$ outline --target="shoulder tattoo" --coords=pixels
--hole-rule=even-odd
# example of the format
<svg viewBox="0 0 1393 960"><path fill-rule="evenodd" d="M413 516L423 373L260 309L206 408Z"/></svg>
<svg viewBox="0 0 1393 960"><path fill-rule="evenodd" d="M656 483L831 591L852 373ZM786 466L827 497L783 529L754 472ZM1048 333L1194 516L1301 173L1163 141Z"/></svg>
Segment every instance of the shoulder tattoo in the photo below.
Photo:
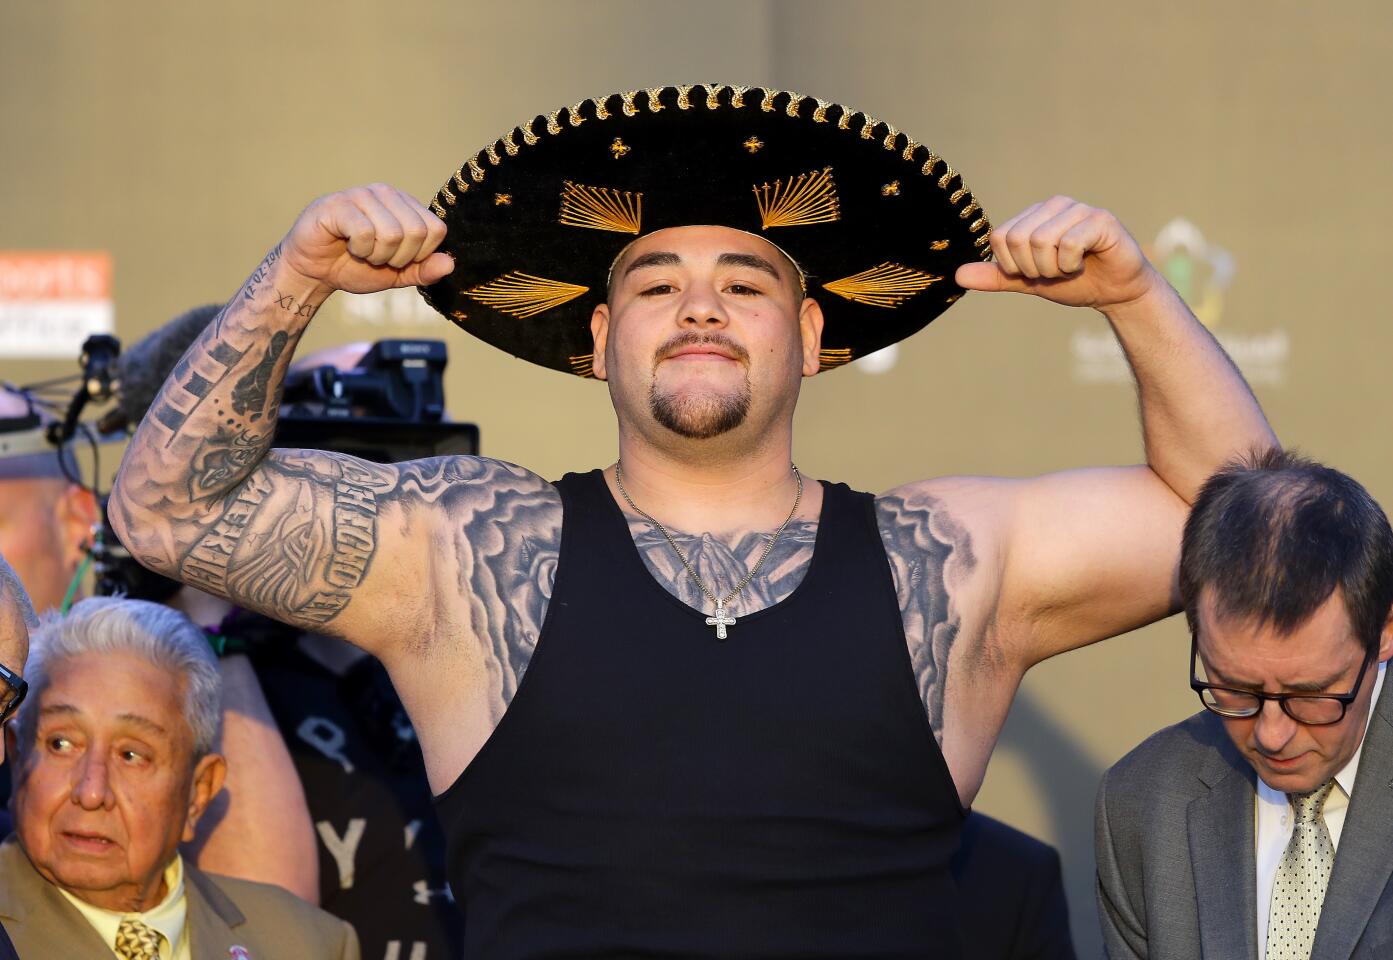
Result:
<svg viewBox="0 0 1393 960"><path fill-rule="evenodd" d="M952 590L977 566L967 531L953 519L938 499L932 497L889 495L876 498L876 512L880 535L889 560L901 612L914 675L935 736L943 743L944 699L950 655L959 633L960 621Z"/></svg>

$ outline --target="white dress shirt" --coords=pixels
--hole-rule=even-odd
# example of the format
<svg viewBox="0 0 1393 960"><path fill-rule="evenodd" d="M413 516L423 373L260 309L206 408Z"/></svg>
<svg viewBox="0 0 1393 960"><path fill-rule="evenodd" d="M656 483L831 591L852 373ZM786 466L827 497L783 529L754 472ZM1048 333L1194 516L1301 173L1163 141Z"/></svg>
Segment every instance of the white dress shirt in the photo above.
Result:
<svg viewBox="0 0 1393 960"><path fill-rule="evenodd" d="M115 942L119 926L124 918L133 917L164 936L160 946L160 960L193 960L187 932L187 906L182 859L177 855L165 872L166 895L160 903L145 913L125 913L109 911L87 903L59 888L60 892L77 908L98 933L108 946L112 957L116 957Z"/></svg>
<svg viewBox="0 0 1393 960"><path fill-rule="evenodd" d="M1276 871L1294 830L1292 809L1285 793L1274 789L1258 777L1255 800L1255 834L1257 933L1258 957L1265 956L1271 897ZM1362 750L1363 742L1383 685L1387 662L1379 664L1365 729L1358 747L1348 762L1335 776L1336 786L1330 793L1321 811L1334 848L1337 852Z"/></svg>

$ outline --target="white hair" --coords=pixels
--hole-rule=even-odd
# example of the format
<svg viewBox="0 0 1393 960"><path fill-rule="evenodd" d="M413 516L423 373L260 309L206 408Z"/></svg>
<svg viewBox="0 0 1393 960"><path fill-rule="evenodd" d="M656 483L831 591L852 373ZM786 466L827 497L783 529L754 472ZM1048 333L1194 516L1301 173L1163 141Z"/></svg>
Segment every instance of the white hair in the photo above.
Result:
<svg viewBox="0 0 1393 960"><path fill-rule="evenodd" d="M179 611L152 602L118 597L92 597L73 604L66 616L53 612L43 615L31 639L31 654L25 677L31 689L19 713L19 736L26 750L33 742L40 700L51 679L51 669L67 658L88 658L105 654L130 653L181 677L184 694L183 715L193 736L193 756L195 761L212 750L219 736L222 710L222 686L217 661L202 630Z"/></svg>
<svg viewBox="0 0 1393 960"><path fill-rule="evenodd" d="M29 598L18 578L3 556L0 556L0 603L10 602L14 604L26 629L31 631L38 626L38 621ZM18 671L22 665L8 665L14 670Z"/></svg>

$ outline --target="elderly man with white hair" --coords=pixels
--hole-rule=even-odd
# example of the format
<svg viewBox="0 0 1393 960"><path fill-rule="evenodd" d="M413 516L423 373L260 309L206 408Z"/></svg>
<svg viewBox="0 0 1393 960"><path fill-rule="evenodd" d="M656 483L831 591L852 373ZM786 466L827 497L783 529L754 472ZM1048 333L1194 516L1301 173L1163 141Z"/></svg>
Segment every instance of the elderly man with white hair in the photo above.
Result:
<svg viewBox="0 0 1393 960"><path fill-rule="evenodd" d="M138 960L211 960L288 957L306 960L356 960L360 953L353 928L276 887L203 873L179 857L178 844L188 838L225 779L225 761L215 750L221 713L221 682L214 657L201 631L181 614L161 605L129 599L94 598L77 603L66 617L46 616L33 634L27 679L31 690L6 741L15 763L12 808L16 835L0 847L0 914L22 956Z"/></svg>

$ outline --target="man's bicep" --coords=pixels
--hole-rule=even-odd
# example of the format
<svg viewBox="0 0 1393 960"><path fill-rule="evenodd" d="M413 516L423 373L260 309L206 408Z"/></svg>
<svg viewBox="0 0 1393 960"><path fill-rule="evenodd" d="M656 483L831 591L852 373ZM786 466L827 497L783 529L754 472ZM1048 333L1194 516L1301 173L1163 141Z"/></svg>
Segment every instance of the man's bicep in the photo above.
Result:
<svg viewBox="0 0 1393 960"><path fill-rule="evenodd" d="M1018 483L1011 492L1009 529L1003 531L1002 615L1020 627L1011 632L1024 647L1021 652L1029 663L1133 629L1173 613L1177 608L1176 572L1187 505L1147 467L1085 469L1053 474Z"/></svg>
<svg viewBox="0 0 1393 960"><path fill-rule="evenodd" d="M243 482L217 504L216 514L182 550L177 573L184 582L305 629L343 636L380 655L385 642L404 633L428 630L432 602L426 574L436 560L429 554L441 544L438 536L457 500L491 496L494 486L538 485L543 482L517 467L480 458L452 457L385 465L325 451L272 450Z"/></svg>

